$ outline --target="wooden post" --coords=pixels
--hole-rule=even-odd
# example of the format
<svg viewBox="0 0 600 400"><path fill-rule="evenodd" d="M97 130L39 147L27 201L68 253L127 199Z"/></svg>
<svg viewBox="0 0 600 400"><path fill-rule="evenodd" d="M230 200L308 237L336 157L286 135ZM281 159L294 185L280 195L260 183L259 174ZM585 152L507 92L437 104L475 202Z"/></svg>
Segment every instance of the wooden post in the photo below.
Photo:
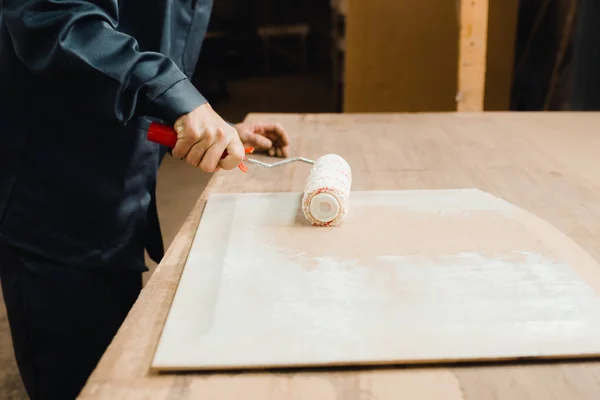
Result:
<svg viewBox="0 0 600 400"><path fill-rule="evenodd" d="M459 55L458 76L457 111L483 111L484 105L486 65L487 46L488 12L489 7L488 0L460 0L460 22Z"/></svg>

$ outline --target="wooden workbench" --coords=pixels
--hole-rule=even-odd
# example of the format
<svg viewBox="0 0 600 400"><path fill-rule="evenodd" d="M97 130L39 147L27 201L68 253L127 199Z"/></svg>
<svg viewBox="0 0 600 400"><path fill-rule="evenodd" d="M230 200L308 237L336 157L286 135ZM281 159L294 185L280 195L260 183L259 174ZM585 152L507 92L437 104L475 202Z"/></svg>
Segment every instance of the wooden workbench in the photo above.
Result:
<svg viewBox="0 0 600 400"><path fill-rule="evenodd" d="M281 121L293 137L293 153L314 158L328 151L340 154L348 160L353 170L353 190L402 189L477 188L490 192L542 217L567 234L600 262L600 113L576 114L572 113L460 114L302 115L250 115L249 118ZM184 225L80 396L85 399L314 399L359 399L386 400L390 399L507 400L600 399L600 361L485 365L310 371L267 373L153 375L149 373L149 367L207 196L216 192L302 191L308 172L307 165L296 164L275 170L258 170L252 167L247 175L234 171L216 174Z"/></svg>

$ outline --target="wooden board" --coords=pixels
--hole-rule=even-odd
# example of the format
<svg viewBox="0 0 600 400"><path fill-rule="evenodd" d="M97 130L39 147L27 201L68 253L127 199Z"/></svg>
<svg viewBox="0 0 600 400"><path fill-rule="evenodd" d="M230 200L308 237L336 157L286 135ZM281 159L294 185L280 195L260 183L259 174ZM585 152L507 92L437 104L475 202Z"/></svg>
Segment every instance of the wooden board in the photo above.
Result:
<svg viewBox="0 0 600 400"><path fill-rule="evenodd" d="M453 190L361 191L352 193L349 220L337 228L309 227L300 211L300 193L211 194L200 223L151 367L158 370L183 370L413 363L534 358L590 357L600 354L600 297L585 281L599 267L595 261L569 238L539 218L485 192L474 189Z"/></svg>
<svg viewBox="0 0 600 400"><path fill-rule="evenodd" d="M442 0L349 0L346 22L344 69L343 111L347 113L452 111L456 110L459 31L457 21L457 6L454 1Z"/></svg>
<svg viewBox="0 0 600 400"><path fill-rule="evenodd" d="M478 188L508 201L541 217L574 240L598 262L600 258L600 170L597 165L600 148L600 113L545 112L493 113L410 114L250 114L247 120L280 122L290 134L293 154L315 158L328 149L344 156L353 167L353 190L376 190ZM259 371L239 373L157 373L151 370L152 361L208 197L215 193L303 191L310 165L292 164L280 169L250 169L246 175L237 170L216 172L189 216L80 395L80 399L116 399L189 400L203 399L286 400L334 400L345 399L394 400L400 399L487 400L541 400L558 399L597 400L600 392L600 358L585 361L484 363L393 368L354 368ZM581 273L587 284L600 293L600 269ZM169 209L162 208L161 217L168 215Z"/></svg>

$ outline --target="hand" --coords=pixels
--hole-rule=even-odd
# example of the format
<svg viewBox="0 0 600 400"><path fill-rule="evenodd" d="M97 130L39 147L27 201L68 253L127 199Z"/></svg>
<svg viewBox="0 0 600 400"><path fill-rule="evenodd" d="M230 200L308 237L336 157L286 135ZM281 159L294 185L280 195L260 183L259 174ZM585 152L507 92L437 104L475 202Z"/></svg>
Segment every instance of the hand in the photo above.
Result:
<svg viewBox="0 0 600 400"><path fill-rule="evenodd" d="M268 156L289 157L289 152L290 140L285 130L280 124L276 123L248 122L243 122L235 126L239 134L240 139L245 147L252 147L259 152L267 152Z"/></svg>
<svg viewBox="0 0 600 400"><path fill-rule="evenodd" d="M212 108L210 104L206 103L180 118L174 123L174 128L177 133L177 142L172 152L173 156L185 160L190 164L207 172L214 172L218 167L227 170L233 169L243 161L245 155L243 146L237 131L222 119ZM228 151L228 156L221 160L224 150Z"/></svg>

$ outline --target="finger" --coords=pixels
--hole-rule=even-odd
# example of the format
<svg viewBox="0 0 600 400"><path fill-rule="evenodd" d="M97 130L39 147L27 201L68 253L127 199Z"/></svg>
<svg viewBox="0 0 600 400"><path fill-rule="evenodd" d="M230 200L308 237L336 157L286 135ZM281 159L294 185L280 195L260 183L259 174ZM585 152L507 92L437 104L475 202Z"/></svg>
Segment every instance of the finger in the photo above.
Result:
<svg viewBox="0 0 600 400"><path fill-rule="evenodd" d="M286 131L281 124L277 123L264 123L260 125L264 132L268 134L269 137L276 138L276 141L281 143L281 147L284 147L290 145L290 140L288 135Z"/></svg>
<svg viewBox="0 0 600 400"><path fill-rule="evenodd" d="M175 145L171 152L173 156L179 159L184 159L187 155L191 148L194 144L194 140L189 137L186 133L186 129L184 123L178 121L174 127L177 134L177 140Z"/></svg>
<svg viewBox="0 0 600 400"><path fill-rule="evenodd" d="M192 146L185 157L186 162L196 167L198 167L204 156L209 146L206 141L200 141Z"/></svg>
<svg viewBox="0 0 600 400"><path fill-rule="evenodd" d="M253 147L258 150L262 150L270 148L273 146L273 142L267 137L260 134L251 134L246 137L244 144L249 147Z"/></svg>
<svg viewBox="0 0 600 400"><path fill-rule="evenodd" d="M290 146L288 145L283 145L280 141L279 143L278 139L274 133L268 133L268 137L269 137L272 143L272 147L276 150L268 155L273 156L274 156L286 158L289 157L289 150Z"/></svg>
<svg viewBox="0 0 600 400"><path fill-rule="evenodd" d="M202 159L199 164L200 168L206 172L213 172L218 164L227 146L227 136L223 129L218 129L216 136L216 141L211 144L208 148L204 154Z"/></svg>
<svg viewBox="0 0 600 400"><path fill-rule="evenodd" d="M233 169L239 164L243 162L245 156L245 152L244 147L239 138L236 137L230 141L226 148L229 155L223 159L219 161L219 166L224 169Z"/></svg>
<svg viewBox="0 0 600 400"><path fill-rule="evenodd" d="M281 157L286 158L288 158L290 154L289 155L289 150L290 146L287 146L280 148L281 152Z"/></svg>
<svg viewBox="0 0 600 400"><path fill-rule="evenodd" d="M286 147L290 145L291 144L290 139L287 132L283 127L281 124L277 123L275 125L275 130L279 136L282 147Z"/></svg>
<svg viewBox="0 0 600 400"><path fill-rule="evenodd" d="M274 148L275 147L280 148L289 147L289 145L286 145L281 139L276 132L272 131L269 131L264 134L272 143Z"/></svg>
<svg viewBox="0 0 600 400"><path fill-rule="evenodd" d="M268 155L272 157L275 155L275 148L272 147L268 149Z"/></svg>

